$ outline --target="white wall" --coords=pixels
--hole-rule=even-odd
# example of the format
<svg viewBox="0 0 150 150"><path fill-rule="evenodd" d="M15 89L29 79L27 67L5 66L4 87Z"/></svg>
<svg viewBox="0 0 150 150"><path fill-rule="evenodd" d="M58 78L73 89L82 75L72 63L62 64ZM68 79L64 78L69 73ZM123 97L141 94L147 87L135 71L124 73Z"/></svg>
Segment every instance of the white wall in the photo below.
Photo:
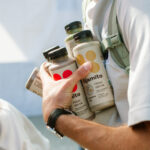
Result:
<svg viewBox="0 0 150 150"><path fill-rule="evenodd" d="M22 112L27 115L34 115L41 114L41 98L30 92L25 89L25 83L29 76L34 66L40 65L43 61L42 51L52 46L59 45L64 47L64 40L65 36L64 26L72 21L81 20L81 6L82 0L21 0L6 0L4 1L0 1L0 97L8 101L14 105Z"/></svg>

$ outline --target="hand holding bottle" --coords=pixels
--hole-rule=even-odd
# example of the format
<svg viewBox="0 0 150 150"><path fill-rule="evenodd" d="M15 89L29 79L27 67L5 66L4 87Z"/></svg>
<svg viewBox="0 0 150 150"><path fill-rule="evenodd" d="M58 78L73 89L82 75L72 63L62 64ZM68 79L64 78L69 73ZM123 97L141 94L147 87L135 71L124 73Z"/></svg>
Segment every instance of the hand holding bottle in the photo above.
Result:
<svg viewBox="0 0 150 150"><path fill-rule="evenodd" d="M90 71L92 67L91 63L89 62L88 62L84 64L77 70L68 78L56 81L53 80L49 74L46 69L46 63L42 64L41 68L40 69L40 76L42 81L43 91L43 100L42 104L43 114L44 121L47 122L47 120L50 114L54 109L59 108L69 108L71 104L72 100L72 91L77 82L87 76Z"/></svg>

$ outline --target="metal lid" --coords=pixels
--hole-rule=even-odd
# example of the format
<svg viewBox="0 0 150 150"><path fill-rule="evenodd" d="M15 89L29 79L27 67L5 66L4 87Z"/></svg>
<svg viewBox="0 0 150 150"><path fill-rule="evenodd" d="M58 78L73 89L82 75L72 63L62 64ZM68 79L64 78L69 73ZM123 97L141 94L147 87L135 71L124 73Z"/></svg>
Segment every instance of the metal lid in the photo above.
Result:
<svg viewBox="0 0 150 150"><path fill-rule="evenodd" d="M64 47L65 48L60 48L55 50L48 53L48 58L51 60L57 59L58 58L63 57L67 55L68 55L66 48Z"/></svg>
<svg viewBox="0 0 150 150"><path fill-rule="evenodd" d="M44 51L43 54L46 59L48 59L48 53L61 47L57 46L56 46L51 48L50 48Z"/></svg>
<svg viewBox="0 0 150 150"><path fill-rule="evenodd" d="M65 26L65 29L68 34L70 34L72 30L79 29L77 28L82 28L82 23L79 21L75 21L73 22L72 22L69 24Z"/></svg>
<svg viewBox="0 0 150 150"><path fill-rule="evenodd" d="M88 38L93 39L93 36L90 30L85 30L83 31L82 31L78 33L76 33L73 37L76 42L77 42L84 39L90 39Z"/></svg>

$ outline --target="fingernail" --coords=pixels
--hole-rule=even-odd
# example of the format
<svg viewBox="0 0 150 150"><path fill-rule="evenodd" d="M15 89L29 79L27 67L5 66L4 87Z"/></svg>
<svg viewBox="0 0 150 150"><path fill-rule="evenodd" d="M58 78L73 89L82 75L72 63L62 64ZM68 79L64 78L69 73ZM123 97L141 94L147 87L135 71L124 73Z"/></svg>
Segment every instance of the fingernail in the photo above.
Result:
<svg viewBox="0 0 150 150"><path fill-rule="evenodd" d="M89 62L84 63L83 66L85 70L90 71L92 67L92 66L91 62L87 61Z"/></svg>

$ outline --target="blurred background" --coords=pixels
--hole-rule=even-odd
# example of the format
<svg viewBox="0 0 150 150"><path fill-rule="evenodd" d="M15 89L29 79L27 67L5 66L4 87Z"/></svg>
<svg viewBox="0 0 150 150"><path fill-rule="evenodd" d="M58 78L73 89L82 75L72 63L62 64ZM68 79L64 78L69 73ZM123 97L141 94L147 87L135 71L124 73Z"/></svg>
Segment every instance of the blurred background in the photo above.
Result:
<svg viewBox="0 0 150 150"><path fill-rule="evenodd" d="M56 45L64 46L64 40L66 36L64 29L65 25L73 21L77 20L81 21L81 6L82 0L18 0L6 0L4 1L0 0L0 58L0 98L4 99L12 104L24 114L31 118L38 128L42 128L41 109L41 98L38 96L25 89L25 84L30 74L35 66L39 66L44 60L42 54L43 50ZM55 149L63 150L62 145L61 147ZM70 150L69 146L68 148L64 149L65 150ZM67 139L68 143L72 142ZM75 149L78 145L74 145ZM71 149L73 150L73 145ZM46 132L46 130L43 131Z"/></svg>

